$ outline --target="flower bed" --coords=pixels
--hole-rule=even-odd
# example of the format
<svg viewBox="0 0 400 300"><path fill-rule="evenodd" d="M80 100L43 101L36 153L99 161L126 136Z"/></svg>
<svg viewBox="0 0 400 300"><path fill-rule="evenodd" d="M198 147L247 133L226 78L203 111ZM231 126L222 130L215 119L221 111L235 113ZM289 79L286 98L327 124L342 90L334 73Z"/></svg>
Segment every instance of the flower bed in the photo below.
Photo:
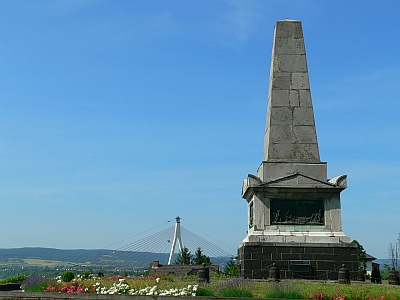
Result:
<svg viewBox="0 0 400 300"><path fill-rule="evenodd" d="M124 278L118 277L101 278L91 277L86 278L78 277L69 282L63 282L60 278L49 281L49 278L28 278L26 282L32 281L39 285L39 290L36 285L36 290L24 283L21 287L27 291L43 291L47 293L56 293L79 294L83 293L102 294L118 294L160 296L199 296L232 297L237 298L242 297L265 298L307 299L320 300L385 300L400 299L400 286L380 285L365 283L355 284L313 283L297 281L289 281L275 282L244 280L239 278L227 279L219 279L213 278L209 284L202 283L198 285L196 277L188 278L177 277L168 275L155 277Z"/></svg>

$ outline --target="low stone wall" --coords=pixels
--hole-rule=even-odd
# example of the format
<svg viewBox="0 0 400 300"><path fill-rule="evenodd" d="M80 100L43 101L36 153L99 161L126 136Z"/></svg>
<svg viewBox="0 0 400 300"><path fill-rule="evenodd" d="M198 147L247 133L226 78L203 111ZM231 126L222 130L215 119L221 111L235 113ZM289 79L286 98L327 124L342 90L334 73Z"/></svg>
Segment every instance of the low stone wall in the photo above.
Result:
<svg viewBox="0 0 400 300"><path fill-rule="evenodd" d="M199 270L203 267L200 265L175 265L177 264L168 265L156 264L159 266L155 267L153 266L150 270L149 275L153 276L157 274L172 274L180 276L194 274L198 274ZM209 273L210 275L216 272L219 272L219 266L217 265L208 265L207 268L209 269Z"/></svg>

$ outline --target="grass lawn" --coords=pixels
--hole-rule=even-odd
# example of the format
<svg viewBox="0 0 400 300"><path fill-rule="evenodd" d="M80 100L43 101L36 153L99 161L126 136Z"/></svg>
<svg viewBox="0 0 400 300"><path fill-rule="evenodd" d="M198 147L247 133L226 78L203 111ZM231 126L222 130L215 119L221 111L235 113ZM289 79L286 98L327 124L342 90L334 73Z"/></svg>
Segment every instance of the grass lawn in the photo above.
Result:
<svg viewBox="0 0 400 300"><path fill-rule="evenodd" d="M176 290L173 295L178 295L180 291L191 289L189 295L195 294L199 296L232 297L273 298L300 299L333 300L344 300L348 299L367 300L383 299L388 300L396 299L400 300L400 286L384 284L372 284L369 282L353 282L350 284L339 284L332 282L322 282L287 280L283 280L280 282L272 282L264 280L246 280L238 278L211 278L209 283L198 283L197 277L188 277L184 278L176 276L167 275L163 275L158 278L154 277L119 278L95 278L87 280L80 279L68 283L56 282L51 283L52 288L47 291L62 292L67 290L74 292L79 289L84 293L90 292L96 293L96 287L102 287L105 293L128 294L135 290L147 290L142 295L165 295L165 291ZM75 284L74 290L69 289ZM48 281L44 287L48 287ZM41 288L35 291L43 290ZM196 285L196 289L192 289Z"/></svg>

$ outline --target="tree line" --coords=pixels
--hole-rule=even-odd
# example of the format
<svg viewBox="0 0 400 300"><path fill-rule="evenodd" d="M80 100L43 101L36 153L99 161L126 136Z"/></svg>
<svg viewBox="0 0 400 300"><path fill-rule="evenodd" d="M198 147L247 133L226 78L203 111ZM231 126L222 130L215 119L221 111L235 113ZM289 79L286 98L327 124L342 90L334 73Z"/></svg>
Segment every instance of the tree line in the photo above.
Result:
<svg viewBox="0 0 400 300"><path fill-rule="evenodd" d="M187 247L183 247L175 261L175 264L182 265L199 265L206 264L204 265L209 265L213 264L209 256L205 255L200 247L198 247L193 256ZM228 275L235 276L239 275L238 274L238 266L234 258L232 256L231 258L226 264L224 268L224 273Z"/></svg>

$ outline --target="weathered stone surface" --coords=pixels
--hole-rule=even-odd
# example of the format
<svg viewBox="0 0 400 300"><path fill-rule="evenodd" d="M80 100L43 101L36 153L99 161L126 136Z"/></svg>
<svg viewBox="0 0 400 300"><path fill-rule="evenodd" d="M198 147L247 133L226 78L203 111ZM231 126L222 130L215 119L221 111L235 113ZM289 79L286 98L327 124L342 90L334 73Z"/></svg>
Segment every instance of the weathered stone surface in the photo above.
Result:
<svg viewBox="0 0 400 300"><path fill-rule="evenodd" d="M290 160L320 162L315 126L310 90L305 50L303 36L300 21L284 20L286 21L278 21L275 30L274 44L271 62L270 86L266 130L265 134L264 153L263 161L276 160L290 161ZM300 125L309 127L307 130L310 136L306 139L296 134L295 130L288 128L295 125ZM276 135L271 129L272 125L288 125L283 136L277 140Z"/></svg>
<svg viewBox="0 0 400 300"><path fill-rule="evenodd" d="M315 128L310 128L309 126L299 125L297 126L292 126L291 129L297 141L301 144L317 144Z"/></svg>
<svg viewBox="0 0 400 300"><path fill-rule="evenodd" d="M351 243L339 244L323 244L293 243L289 244L283 243L276 243L272 254L263 248L270 250L272 248L261 243L257 246L248 246L242 243L239 247L240 275L246 278L266 278L265 274L274 263L280 267L281 279L301 278L306 279L329 280L338 280L338 268L344 263L350 269L351 279L356 278L358 266L357 259L357 249L356 245ZM257 247L263 249L263 255L251 260L243 260L242 257L248 252L255 252ZM311 272L303 273L306 269Z"/></svg>
<svg viewBox="0 0 400 300"><path fill-rule="evenodd" d="M319 180L323 182L327 182L327 163L316 163L312 164L296 163L274 162L264 162L260 167L258 171L258 176L264 179L263 182L268 182L272 181L291 175L298 173ZM328 187L328 184L324 184L325 187Z"/></svg>
<svg viewBox="0 0 400 300"><path fill-rule="evenodd" d="M243 181L242 196L248 203L248 234L239 247L239 259L242 277L263 278L267 272L266 266L276 263L283 266L282 278L289 278L306 273L313 278L331 279L341 264L345 263L356 273L357 263L354 245L350 243L350 238L343 233L341 219L340 192L347 187L346 174L327 181L327 163L321 162L318 145L302 29L300 21L284 20L276 23L272 55L267 116L264 138L263 160L258 170L258 176L250 175ZM304 265L300 262L291 269L291 261L302 261L309 261L310 265Z"/></svg>

